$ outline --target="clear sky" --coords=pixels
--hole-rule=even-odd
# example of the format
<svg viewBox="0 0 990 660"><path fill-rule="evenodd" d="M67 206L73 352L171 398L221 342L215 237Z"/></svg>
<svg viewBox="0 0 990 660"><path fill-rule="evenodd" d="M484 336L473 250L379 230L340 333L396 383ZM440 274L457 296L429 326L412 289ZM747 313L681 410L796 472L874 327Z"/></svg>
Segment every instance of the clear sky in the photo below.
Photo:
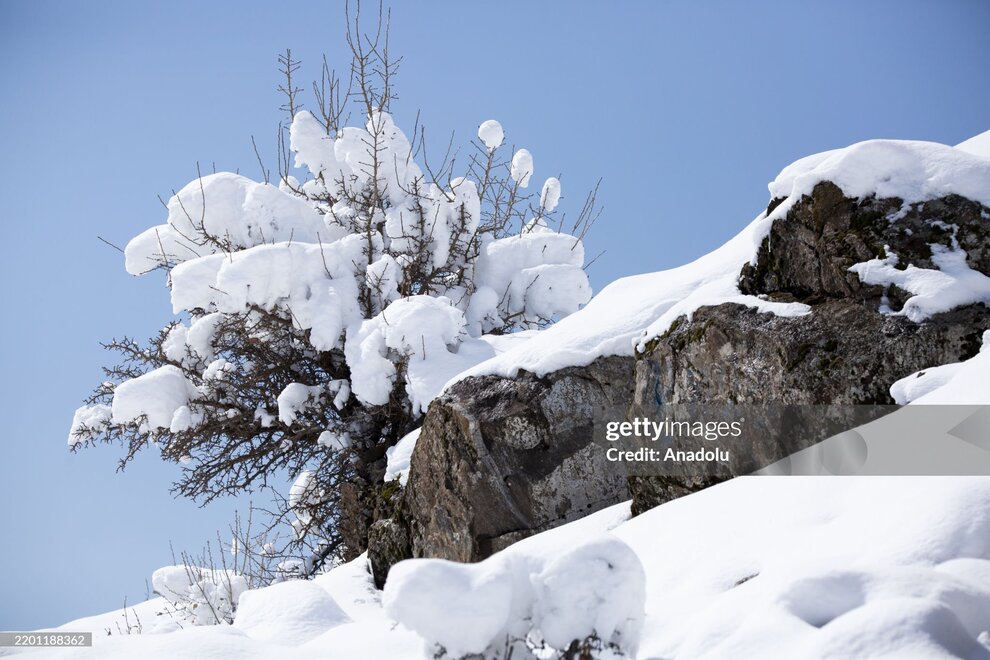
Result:
<svg viewBox="0 0 990 660"><path fill-rule="evenodd" d="M320 53L344 66L341 2L19 2L0 0L0 214L6 246L0 259L3 317L0 329L0 594L0 629L39 628L143 599L151 571L170 562L169 546L196 551L230 521L231 502L200 509L167 493L176 470L148 453L123 475L114 473L119 447L101 447L70 456L65 441L73 411L101 378L100 366L109 360L97 343L115 336L150 337L171 318L161 276L126 276L120 255L97 240L97 234L119 244L165 217L157 198L195 178L195 163L260 176L249 138L254 135L272 167L278 108L276 54L288 46L303 60L305 79L317 76ZM874 137L922 139L953 144L990 128L990 3L980 0L679 2L396 2L393 8L393 48L404 57L395 114L409 128L418 108L438 151L452 132L464 144L484 119L500 119L511 142L533 152L537 179L562 173L566 207L576 212L584 191L602 177L603 220L586 242L590 253L608 250L590 271L596 290L617 277L679 265L718 247L767 203L766 185L784 165L803 155Z"/></svg>

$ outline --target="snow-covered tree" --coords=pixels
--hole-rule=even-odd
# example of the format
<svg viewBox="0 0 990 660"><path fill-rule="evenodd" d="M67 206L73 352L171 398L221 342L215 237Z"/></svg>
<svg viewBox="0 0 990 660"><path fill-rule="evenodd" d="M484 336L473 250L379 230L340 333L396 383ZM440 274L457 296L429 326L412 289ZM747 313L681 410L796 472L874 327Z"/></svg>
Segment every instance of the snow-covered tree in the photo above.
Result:
<svg viewBox="0 0 990 660"><path fill-rule="evenodd" d="M302 109L293 78L299 66L289 52L281 58L289 123L280 132L279 185L227 172L199 176L169 199L165 222L138 235L125 247L126 270L134 276L164 270L176 319L144 345L126 337L107 344L124 357L73 420L69 441L73 447L105 440L124 445L123 466L143 448L155 446L164 459L184 465L177 493L206 500L296 478L280 514L289 514L297 536L316 548L317 564L328 556L350 557L361 551L372 506L370 494L383 480L386 450L409 432L448 379L495 353L495 336L542 326L575 311L590 298L581 238L595 216L593 194L566 232L556 218L560 180L548 177L538 195L527 195L534 163L529 151L506 149L501 124L484 120L463 173L454 153L435 165L426 156L425 132L403 133L389 112L396 64L388 55L387 28L369 36L353 28L347 35L353 56L348 90L324 64L323 80L315 84L315 112ZM341 118L355 105L363 121L345 127Z"/></svg>

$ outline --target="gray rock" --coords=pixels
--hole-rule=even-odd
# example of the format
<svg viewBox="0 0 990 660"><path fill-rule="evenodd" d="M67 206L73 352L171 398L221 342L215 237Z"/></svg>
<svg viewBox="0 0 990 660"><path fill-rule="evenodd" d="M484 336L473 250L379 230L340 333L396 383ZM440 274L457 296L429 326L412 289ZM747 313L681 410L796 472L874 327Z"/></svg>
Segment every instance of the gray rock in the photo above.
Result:
<svg viewBox="0 0 990 660"><path fill-rule="evenodd" d="M409 556L443 558L462 561L478 561L522 538L579 518L628 498L625 477L604 468L604 458L593 442L595 422L607 411L626 408L633 395L633 358L611 357L600 359L585 367L564 369L542 378L524 372L515 379L485 377L465 379L431 404L412 461L402 506L388 525L401 527L409 537ZM374 571L378 580L391 564L383 560ZM392 530L389 539L402 535Z"/></svg>

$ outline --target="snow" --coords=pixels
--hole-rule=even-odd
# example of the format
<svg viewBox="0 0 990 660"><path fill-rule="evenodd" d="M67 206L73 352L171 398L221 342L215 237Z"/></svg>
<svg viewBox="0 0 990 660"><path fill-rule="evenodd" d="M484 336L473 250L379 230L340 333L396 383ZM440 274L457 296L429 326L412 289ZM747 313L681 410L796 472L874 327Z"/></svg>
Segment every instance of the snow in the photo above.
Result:
<svg viewBox="0 0 990 660"><path fill-rule="evenodd" d="M81 406L75 411L68 436L68 445L72 447L97 436L107 427L112 417L112 407L102 404Z"/></svg>
<svg viewBox="0 0 990 660"><path fill-rule="evenodd" d="M364 556L309 582L327 591L344 615L328 605L303 617L310 641L299 646L289 631L297 623L273 610L267 616L266 641L253 638L237 613L234 626L208 626L166 634L101 636L121 612L68 623L62 630L95 630L98 657L432 658L432 642L442 639L454 649L476 648L509 627L514 616L531 606L547 640L558 643L599 615L627 622L626 631L637 630L635 602L644 597L637 657L784 658L807 657L984 657L987 653L978 640L990 625L990 478L894 477L741 477L666 504L630 520L625 503L523 541L479 564L461 565L433 560L410 560L398 565L386 588L384 609L370 581ZM160 599L136 606L146 630L153 627ZM32 651L32 657L78 657L77 651ZM259 609L288 599L288 588L269 602L258 601ZM554 628L555 615L585 602L560 621L561 629ZM306 602L323 602L321 596L311 591ZM635 579L636 556L645 577Z"/></svg>
<svg viewBox="0 0 990 660"><path fill-rule="evenodd" d="M575 639L581 640L594 635L633 654L643 620L644 576L642 564L627 545L613 536L600 536L581 543L553 559L517 552L505 552L477 564L464 564L434 559L407 560L392 567L382 600L386 613L423 637L428 651L444 649L450 657L504 650L529 634L538 635L552 647L562 651Z"/></svg>
<svg viewBox="0 0 990 660"><path fill-rule="evenodd" d="M512 576L508 574L509 569L499 558L475 564L465 564L435 559L401 562L392 568L383 598L383 605L386 613L420 635L430 647L444 648L449 656L456 658L472 653L483 653L508 626L513 599Z"/></svg>
<svg viewBox="0 0 990 660"><path fill-rule="evenodd" d="M549 177L544 183L541 191L540 202L540 206L544 212L551 212L555 210L559 202L561 194L561 185L559 179L555 177Z"/></svg>
<svg viewBox="0 0 990 660"><path fill-rule="evenodd" d="M167 261L180 261L214 252L216 247L202 244L195 238L202 229L214 236L223 237L235 248L246 248L269 242L295 240L316 242L318 233L328 231L323 220L313 207L299 199L285 194L269 184L257 183L237 174L222 172L204 176L186 186L171 198L167 204L168 216L166 224L151 228L128 243L125 250L125 267L130 274L142 274L162 261L163 251Z"/></svg>
<svg viewBox="0 0 990 660"><path fill-rule="evenodd" d="M981 350L977 355L964 362L937 366L917 372L894 383L890 389L891 395L899 405L912 404L937 405L990 405L990 330L983 334Z"/></svg>
<svg viewBox="0 0 990 660"><path fill-rule="evenodd" d="M394 356L401 356L406 362L405 387L415 412L423 412L451 378L467 369L496 355L498 351L522 342L532 335L521 333L499 336L472 337L465 315L448 298L421 295L402 298L393 302L377 316L351 328L345 347L345 354L351 367L351 387L358 399L369 405L384 405L388 400L398 374L394 362ZM549 305L555 313L565 313L559 306L569 298L541 307L536 294L549 291L556 281L558 290L563 290L571 276L565 275L557 280L549 276L542 277L546 288L532 287L522 303L527 309L547 311ZM582 291L569 297L585 297Z"/></svg>
<svg viewBox="0 0 990 660"><path fill-rule="evenodd" d="M534 171L533 158L530 152L526 149L519 149L514 155L511 162L510 175L513 180L522 188L528 187L529 181Z"/></svg>
<svg viewBox="0 0 990 660"><path fill-rule="evenodd" d="M293 645L303 644L317 637L333 627L351 621L327 591L312 581L302 580L290 580L266 587L245 592L241 597L233 625L254 639Z"/></svg>
<svg viewBox="0 0 990 660"><path fill-rule="evenodd" d="M775 210L773 217L783 217L790 207L822 181L832 181L849 197L864 198L875 195L880 198L899 198L906 202L916 202L956 193L990 207L990 188L987 183L990 172L990 161L956 148L931 142L896 140L868 140L844 148L813 155L799 160L784 169L769 186L772 198L788 198L786 202Z"/></svg>
<svg viewBox="0 0 990 660"><path fill-rule="evenodd" d="M418 440L421 429L417 429L402 437L397 444L387 450L387 465L384 480L389 481L396 479L404 486L408 478L412 453Z"/></svg>
<svg viewBox="0 0 990 660"><path fill-rule="evenodd" d="M323 388L319 386L309 386L299 383L289 383L278 396L276 401L278 409L279 420L286 425L292 425L296 420L298 414L319 401Z"/></svg>
<svg viewBox="0 0 990 660"><path fill-rule="evenodd" d="M487 244L477 263L476 280L478 291L469 312L471 320L481 323L486 330L485 318L498 319L521 315L528 319L551 319L573 313L591 299L591 290L583 271L584 249L580 241L570 235L549 231L530 231L522 234L492 241Z"/></svg>
<svg viewBox="0 0 990 660"><path fill-rule="evenodd" d="M136 378L127 381L117 386L113 396L112 409L112 420L115 424L131 422L142 418L149 429L170 428L175 413L197 396L198 390L185 376L179 368L171 365L165 365Z"/></svg>
<svg viewBox="0 0 990 660"><path fill-rule="evenodd" d="M935 269L919 268L910 263L904 268L898 268L899 257L888 249L886 259L878 258L855 265L849 269L865 283L888 287L894 285L913 294L898 312L886 312L905 316L917 324L938 313L945 312L960 306L979 303L990 306L990 277L969 267L966 260L966 252L961 250L953 237L953 248L938 244L930 245L932 253L931 261L939 268Z"/></svg>
<svg viewBox="0 0 990 660"><path fill-rule="evenodd" d="M500 146L501 146L504 140L504 132L500 123L495 120L486 120L479 125L478 136L489 152L493 151Z"/></svg>
<svg viewBox="0 0 990 660"><path fill-rule="evenodd" d="M318 350L329 350L337 346L346 327L361 317L357 301L357 285L355 279L355 264L362 259L363 249L361 236L352 235L330 244L284 243L260 246L239 252L233 259L220 259L213 279L205 271L187 279L185 270L195 266L197 261L187 262L173 269L173 306L176 314L183 309L214 308L221 312L238 313L254 305L267 310L282 306L288 309L301 330L311 330L311 342ZM186 283L195 279L194 288L187 290ZM204 297L195 300L196 292Z"/></svg>
<svg viewBox="0 0 990 660"><path fill-rule="evenodd" d="M987 131L968 139L961 143L955 145L955 148L964 151L968 153L986 158L990 158L990 131Z"/></svg>
<svg viewBox="0 0 990 660"><path fill-rule="evenodd" d="M397 373L391 355L392 351L407 359L407 389L415 410L423 410L435 394L435 387L431 385L436 373L434 363L443 363L456 349L465 326L464 314L446 298L422 295L398 299L375 317L362 322L355 332L349 334L345 349L348 362L352 366L351 387L358 399L368 405L383 405L388 402Z"/></svg>
<svg viewBox="0 0 990 660"><path fill-rule="evenodd" d="M774 657L946 657L960 648L976 650L976 637L990 625L990 595L984 579L990 566L990 547L986 542L989 518L981 513L990 502L990 478L788 478L758 477L737 479L655 509L614 530L642 557L655 553L656 539L678 539L664 546L663 556L647 563L647 623L641 648L645 657L752 657L755 650Z"/></svg>
<svg viewBox="0 0 990 660"><path fill-rule="evenodd" d="M152 576L152 586L155 592L164 598L171 606L171 618L178 622L194 625L212 625L229 620L238 604L240 598L248 589L248 582L245 577L237 574L231 570L218 570L190 565L174 565L157 569Z"/></svg>
<svg viewBox="0 0 990 660"><path fill-rule="evenodd" d="M312 514L308 508L319 504L322 500L322 490L314 479L314 472L307 470L303 470L297 476L290 488L288 500L290 508L302 524L308 524L312 519Z"/></svg>
<svg viewBox="0 0 990 660"><path fill-rule="evenodd" d="M592 631L605 641L634 655L644 619L645 575L642 563L629 546L613 537L604 536L596 540L579 546L574 550L553 559L535 580L538 585L534 618L543 637L550 646L559 649L567 648L572 640L586 638Z"/></svg>

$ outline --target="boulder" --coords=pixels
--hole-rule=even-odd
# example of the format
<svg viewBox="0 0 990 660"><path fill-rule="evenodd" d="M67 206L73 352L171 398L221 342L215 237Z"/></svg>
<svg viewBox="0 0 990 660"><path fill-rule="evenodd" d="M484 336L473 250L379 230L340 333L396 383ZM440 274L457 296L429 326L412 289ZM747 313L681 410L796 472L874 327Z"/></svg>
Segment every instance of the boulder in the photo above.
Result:
<svg viewBox="0 0 990 660"><path fill-rule="evenodd" d="M412 459L408 481L401 502L388 522L376 521L369 552L377 581L381 582L390 565L403 553L397 547L407 542L406 556L442 558L461 561L478 561L520 539L582 517L628 498L625 477L605 467L603 455L594 444L594 425L611 410L625 410L633 396L634 360L630 357L606 357L584 367L566 368L543 377L524 372L514 379L491 376L464 379L431 404Z"/></svg>

